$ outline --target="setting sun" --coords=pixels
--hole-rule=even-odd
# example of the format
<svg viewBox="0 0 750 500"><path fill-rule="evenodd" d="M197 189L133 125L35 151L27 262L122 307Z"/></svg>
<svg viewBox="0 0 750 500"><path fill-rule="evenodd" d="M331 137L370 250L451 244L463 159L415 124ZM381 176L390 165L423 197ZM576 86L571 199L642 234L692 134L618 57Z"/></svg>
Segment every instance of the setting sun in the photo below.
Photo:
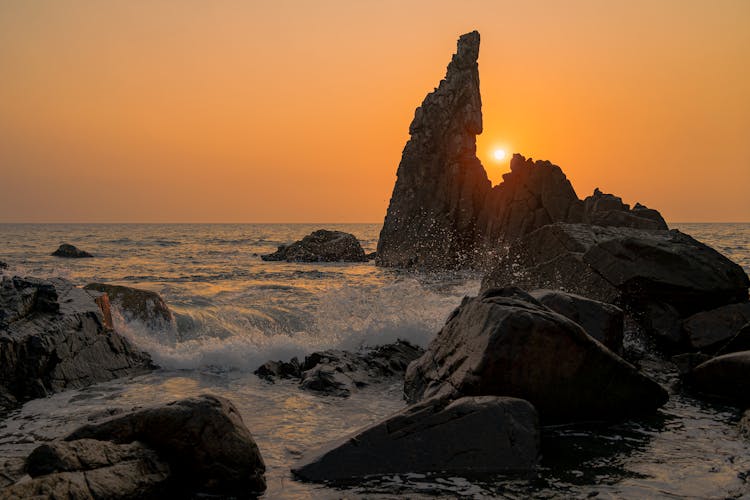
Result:
<svg viewBox="0 0 750 500"><path fill-rule="evenodd" d="M495 161L501 161L505 159L506 157L506 151L502 149L497 149L493 151L493 157Z"/></svg>

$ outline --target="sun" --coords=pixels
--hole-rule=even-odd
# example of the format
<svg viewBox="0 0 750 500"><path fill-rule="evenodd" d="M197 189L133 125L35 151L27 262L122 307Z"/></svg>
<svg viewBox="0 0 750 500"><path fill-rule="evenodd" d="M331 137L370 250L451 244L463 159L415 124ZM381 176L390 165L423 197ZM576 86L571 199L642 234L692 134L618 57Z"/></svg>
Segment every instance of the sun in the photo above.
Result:
<svg viewBox="0 0 750 500"><path fill-rule="evenodd" d="M502 149L495 149L493 152L493 158L497 161L501 161L505 159L506 157L506 151Z"/></svg>

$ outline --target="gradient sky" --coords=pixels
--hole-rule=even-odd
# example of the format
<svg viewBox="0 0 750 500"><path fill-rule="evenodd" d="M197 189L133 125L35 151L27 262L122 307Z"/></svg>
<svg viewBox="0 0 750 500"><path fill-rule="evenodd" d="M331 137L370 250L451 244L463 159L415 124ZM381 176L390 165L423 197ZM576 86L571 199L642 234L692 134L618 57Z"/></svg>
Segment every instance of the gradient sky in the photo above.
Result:
<svg viewBox="0 0 750 500"><path fill-rule="evenodd" d="M481 32L480 71L485 130L478 140L478 155L495 182L509 166L492 160L494 147L560 164L581 198L597 187L660 210L668 221L750 221L750 0L504 1L189 1L5 1L0 4L0 222L382 222L414 110L443 77L459 34L476 29Z"/></svg>

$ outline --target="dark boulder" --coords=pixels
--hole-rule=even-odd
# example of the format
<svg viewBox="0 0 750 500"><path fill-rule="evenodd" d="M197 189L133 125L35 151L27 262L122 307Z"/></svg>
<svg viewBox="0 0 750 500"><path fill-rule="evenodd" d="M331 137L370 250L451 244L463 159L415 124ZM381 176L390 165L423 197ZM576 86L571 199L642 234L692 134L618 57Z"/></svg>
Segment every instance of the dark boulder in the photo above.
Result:
<svg viewBox="0 0 750 500"><path fill-rule="evenodd" d="M623 203L621 198L611 194L604 194L597 187L593 194L584 200L584 213L583 222L600 226L630 227L632 228L666 230L668 226L658 211L650 209L639 203L631 210L628 204Z"/></svg>
<svg viewBox="0 0 750 500"><path fill-rule="evenodd" d="M260 256L265 261L314 262L366 262L367 258L358 240L354 235L340 231L318 230L300 240L289 245L280 245L275 253Z"/></svg>
<svg viewBox="0 0 750 500"><path fill-rule="evenodd" d="M687 378L690 384L701 393L724 399L739 406L745 406L750 404L750 351L740 351L715 357L699 365L691 371Z"/></svg>
<svg viewBox="0 0 750 500"><path fill-rule="evenodd" d="M139 321L151 330L176 330L176 324L174 316L166 303L158 293L152 291L124 286L98 283L92 283L85 286L84 289L97 292L106 293L111 305L118 310L126 321Z"/></svg>
<svg viewBox="0 0 750 500"><path fill-rule="evenodd" d="M623 349L623 335L624 315L621 309L613 305L557 290L550 290L541 289L531 291L530 295L542 304L555 312L564 316L583 327L588 334L614 352L621 356Z"/></svg>
<svg viewBox="0 0 750 500"><path fill-rule="evenodd" d="M64 243L59 246L57 250L50 255L59 257L68 258L91 258L95 256L85 251L79 249L72 245Z"/></svg>
<svg viewBox="0 0 750 500"><path fill-rule="evenodd" d="M470 396L491 395L519 397L529 401L538 409L542 423L617 419L653 413L669 399L665 390L592 338L577 324L544 306L528 294L517 288L488 289L478 297L465 298L432 342L423 356L409 366L405 379L405 393L408 401L414 402L437 395Z"/></svg>
<svg viewBox="0 0 750 500"><path fill-rule="evenodd" d="M272 382L276 379L298 378L301 389L332 396L347 397L355 390L390 377L402 376L411 362L423 354L423 349L408 342L400 341L359 352L352 352L332 349L313 353L305 357L302 363L293 357L289 362L279 361L268 361L254 372L257 376Z"/></svg>
<svg viewBox="0 0 750 500"><path fill-rule="evenodd" d="M4 270L9 268L7 267L9 267L7 263L3 261L0 261L0 270Z"/></svg>
<svg viewBox="0 0 750 500"><path fill-rule="evenodd" d="M628 311L644 312L652 304L665 304L673 308L678 317L684 317L700 311L747 299L750 282L743 269L713 249L676 230L662 231L558 223L545 226L513 243L506 254L483 280L482 290L498 286L515 285L525 288L557 288L619 306Z"/></svg>
<svg viewBox="0 0 750 500"><path fill-rule="evenodd" d="M465 397L452 402L447 399L434 398L409 407L350 436L324 446L305 455L293 470L295 475L305 480L344 482L372 475L435 472L462 473L504 473L534 470L539 458L539 431L537 414L532 405L520 399L489 396L477 397Z"/></svg>
<svg viewBox="0 0 750 500"><path fill-rule="evenodd" d="M103 312L89 292L75 287L64 279L39 280L34 278L6 277L0 281L0 389L0 394L10 395L19 402L67 389L78 388L94 383L144 372L154 367L148 355L137 350L128 341L106 326Z"/></svg>
<svg viewBox="0 0 750 500"><path fill-rule="evenodd" d="M750 322L750 301L741 303L731 304L714 309L697 313L685 319L682 324L685 340L690 348L707 352L716 352L738 335L743 326Z"/></svg>
<svg viewBox="0 0 750 500"><path fill-rule="evenodd" d="M87 439L123 444L141 442L169 464L171 481L180 488L190 491L223 495L247 495L264 491L266 487L264 475L265 466L258 447L234 405L226 399L211 395L202 395L117 416L105 421L84 426L74 431L64 439L69 443Z"/></svg>

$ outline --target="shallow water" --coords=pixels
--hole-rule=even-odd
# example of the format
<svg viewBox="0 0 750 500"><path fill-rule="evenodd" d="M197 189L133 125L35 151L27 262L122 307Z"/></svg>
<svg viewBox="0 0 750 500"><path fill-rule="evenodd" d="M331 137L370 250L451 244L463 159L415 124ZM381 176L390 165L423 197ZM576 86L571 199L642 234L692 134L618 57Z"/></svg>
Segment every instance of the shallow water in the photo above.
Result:
<svg viewBox="0 0 750 500"><path fill-rule="evenodd" d="M743 478L750 469L750 447L737 433L738 410L702 403L677 392L654 418L603 428L574 427L549 429L544 432L542 469L533 477L471 478L407 475L379 479L353 489L339 490L293 481L289 471L300 452L359 428L403 407L400 383L392 382L363 389L346 399L320 397L300 391L293 383L267 384L251 374L254 368L269 359L285 359L329 347L354 349L404 338L425 345L465 294L477 293L478 277L460 274L422 275L375 268L373 264L297 264L262 262L258 256L323 226L355 233L367 251L374 250L380 225L0 225L0 259L12 265L8 273L42 276L63 275L80 284L101 280L159 291L178 316L180 332L152 332L116 317L119 329L165 368L149 375L106 383L29 402L0 424L0 456L23 456L39 442L57 437L84 423L90 414L114 408L130 408L206 392L227 396L237 405L260 447L268 468L268 498L314 498L415 496L581 498L596 494L598 498L736 498L749 490ZM716 248L750 271L750 224L671 224ZM95 259L65 260L48 256L63 240L95 254ZM657 375L664 386L676 383L673 373Z"/></svg>

